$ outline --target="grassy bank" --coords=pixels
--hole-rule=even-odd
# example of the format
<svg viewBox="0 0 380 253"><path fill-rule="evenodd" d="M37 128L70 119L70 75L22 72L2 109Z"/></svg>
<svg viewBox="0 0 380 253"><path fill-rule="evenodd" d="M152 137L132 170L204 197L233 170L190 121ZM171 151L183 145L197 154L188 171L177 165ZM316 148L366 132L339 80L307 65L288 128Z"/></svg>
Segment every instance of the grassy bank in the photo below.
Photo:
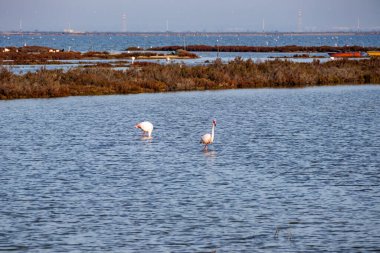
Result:
<svg viewBox="0 0 380 253"><path fill-rule="evenodd" d="M190 66L179 64L169 64L165 65L155 64L133 65L127 71L119 71L108 68L77 68L65 72L61 70L41 70L35 73L27 73L23 75L17 75L4 68L0 68L0 99L55 97L83 95L121 94L128 94L150 92L220 89L251 88L259 88L270 87L274 88L289 87L301 87L325 85L350 84L380 84L380 59L361 60L359 61L349 60L329 61L323 64L316 60L311 63L300 63L278 60L255 63L251 60L244 60L238 58L227 63L218 60L208 65Z"/></svg>

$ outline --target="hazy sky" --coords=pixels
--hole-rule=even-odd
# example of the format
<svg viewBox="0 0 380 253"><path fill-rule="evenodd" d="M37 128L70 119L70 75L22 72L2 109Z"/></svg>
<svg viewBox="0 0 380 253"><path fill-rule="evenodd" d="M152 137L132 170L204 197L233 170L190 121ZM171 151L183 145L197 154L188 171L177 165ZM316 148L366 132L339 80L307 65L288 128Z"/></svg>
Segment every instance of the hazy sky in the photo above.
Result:
<svg viewBox="0 0 380 253"><path fill-rule="evenodd" d="M20 30L20 23L23 31L62 31L69 26L73 29L80 31L122 31L123 27L122 16L125 12L127 31L166 31L167 27L172 31L262 31L263 27L267 31L297 31L298 15L299 10L302 10L302 27L304 31L317 31L353 29L357 29L358 22L361 30L380 30L380 0L36 0L0 0L0 31Z"/></svg>

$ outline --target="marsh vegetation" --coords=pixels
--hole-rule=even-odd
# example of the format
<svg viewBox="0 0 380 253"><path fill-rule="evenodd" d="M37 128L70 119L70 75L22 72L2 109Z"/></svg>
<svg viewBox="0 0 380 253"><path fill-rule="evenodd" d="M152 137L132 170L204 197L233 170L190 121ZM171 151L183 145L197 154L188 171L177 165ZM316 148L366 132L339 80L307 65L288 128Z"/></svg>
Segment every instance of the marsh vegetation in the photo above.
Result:
<svg viewBox="0 0 380 253"><path fill-rule="evenodd" d="M74 68L67 71L42 69L34 73L29 72L25 74L18 75L3 67L0 70L0 99L5 99L51 97L86 95L123 94L144 93L176 91L224 89L251 88L290 88L325 85L352 84L380 84L380 59L352 60L343 60L329 61L325 63L315 60L311 63L300 63L284 60L278 60L259 62L255 62L250 59L244 60L239 57L225 64L219 58L210 64L191 66L177 63L169 64L160 64L150 63L134 64L125 70L116 70L106 66L100 66L89 68Z"/></svg>
<svg viewBox="0 0 380 253"><path fill-rule="evenodd" d="M0 63L6 63L7 65L34 64L54 64L61 63L62 60L102 60L110 60L115 59L119 60L135 58L136 59L164 59L168 58L175 59L191 59L199 57L196 54L179 49L167 54L149 51L124 51L116 53L111 53L107 51L98 52L98 51L79 52L75 51L68 51L46 47L36 46L27 46L23 47L12 47L0 48Z"/></svg>

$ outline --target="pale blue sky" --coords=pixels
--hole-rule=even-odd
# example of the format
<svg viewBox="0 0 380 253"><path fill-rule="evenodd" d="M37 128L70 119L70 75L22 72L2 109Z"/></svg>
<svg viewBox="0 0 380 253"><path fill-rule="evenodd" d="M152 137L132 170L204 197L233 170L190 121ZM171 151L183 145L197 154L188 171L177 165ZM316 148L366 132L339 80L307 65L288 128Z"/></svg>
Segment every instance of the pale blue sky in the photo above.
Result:
<svg viewBox="0 0 380 253"><path fill-rule="evenodd" d="M122 17L123 13L127 14L126 23L127 31L166 31L167 27L172 31L262 31L264 22L264 31L297 31L298 11L302 8L302 27L304 31L349 30L356 30L359 22L360 30L380 30L380 0L189 0L60 0L0 0L0 31L20 30L20 21L22 30L28 31L38 30L43 31L62 31L69 26L73 29L80 31L112 31L117 32L123 30Z"/></svg>

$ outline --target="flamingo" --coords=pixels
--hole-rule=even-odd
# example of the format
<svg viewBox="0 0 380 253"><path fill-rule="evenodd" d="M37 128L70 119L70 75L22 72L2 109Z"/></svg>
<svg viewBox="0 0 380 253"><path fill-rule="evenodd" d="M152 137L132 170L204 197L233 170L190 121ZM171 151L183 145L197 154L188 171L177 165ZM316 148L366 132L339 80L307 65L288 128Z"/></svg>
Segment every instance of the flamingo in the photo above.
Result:
<svg viewBox="0 0 380 253"><path fill-rule="evenodd" d="M201 138L200 144L201 143L205 145L203 150L207 151L208 149L208 145L213 143L214 139L214 130L216 126L216 120L213 120L212 122L212 126L211 135L210 133L204 134Z"/></svg>
<svg viewBox="0 0 380 253"><path fill-rule="evenodd" d="M148 137L150 138L153 130L153 124L151 122L147 121L142 121L144 122L141 122L135 125L136 128L140 128L143 132L143 136L146 133L148 133Z"/></svg>

